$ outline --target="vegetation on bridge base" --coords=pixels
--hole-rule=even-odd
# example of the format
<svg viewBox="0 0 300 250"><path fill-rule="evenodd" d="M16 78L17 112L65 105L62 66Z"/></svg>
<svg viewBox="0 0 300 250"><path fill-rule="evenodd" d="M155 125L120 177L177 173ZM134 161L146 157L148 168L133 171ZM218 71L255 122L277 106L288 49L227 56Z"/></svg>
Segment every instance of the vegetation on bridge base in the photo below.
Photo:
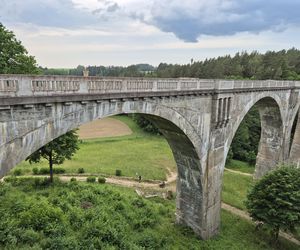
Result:
<svg viewBox="0 0 300 250"><path fill-rule="evenodd" d="M128 249L209 249L228 249L263 250L280 249L270 246L267 235L263 232L256 233L253 225L227 212L222 212L222 226L220 235L208 241L202 241L188 228L174 224L175 218L174 214L175 208L175 200L165 200L158 198L148 200L137 196L133 190L106 185L100 185L96 183L74 182L62 183L55 180L55 185L50 185L42 179L22 178L13 177L9 183L0 183L0 248L7 249ZM281 249L292 250L297 249L293 244L283 241Z"/></svg>

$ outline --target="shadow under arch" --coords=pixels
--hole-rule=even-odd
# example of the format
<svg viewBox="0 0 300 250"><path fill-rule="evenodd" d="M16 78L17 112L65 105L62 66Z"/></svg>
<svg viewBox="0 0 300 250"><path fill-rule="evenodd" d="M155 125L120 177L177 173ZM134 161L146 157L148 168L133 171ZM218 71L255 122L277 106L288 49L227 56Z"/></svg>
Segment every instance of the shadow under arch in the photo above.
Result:
<svg viewBox="0 0 300 250"><path fill-rule="evenodd" d="M234 123L231 128L232 132L226 143L225 160L234 137L237 131L245 117L253 107L257 107L259 114L260 119L261 127L260 139L258 147L258 151L256 159L254 178L259 178L272 169L281 161L283 160L283 149L282 149L284 137L284 130L281 106L279 97L275 95L271 96L260 96L258 95L255 99L245 107L242 113Z"/></svg>

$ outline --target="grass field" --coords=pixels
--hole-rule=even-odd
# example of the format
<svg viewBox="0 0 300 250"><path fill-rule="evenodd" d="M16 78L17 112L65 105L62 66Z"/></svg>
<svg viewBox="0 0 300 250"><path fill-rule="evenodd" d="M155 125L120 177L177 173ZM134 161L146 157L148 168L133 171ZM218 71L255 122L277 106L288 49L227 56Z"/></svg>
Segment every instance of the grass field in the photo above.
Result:
<svg viewBox="0 0 300 250"><path fill-rule="evenodd" d="M86 173L93 174L101 174L114 175L116 169L120 169L123 176L136 177L136 174L141 175L143 179L149 179L166 180L167 169L176 170L176 165L171 150L166 140L161 136L156 136L150 135L144 132L127 116L118 116L114 118L125 123L133 132L131 135L84 140L80 145L80 149L75 155L72 160L64 161L66 162L60 166L66 169L67 174L77 173L78 168L84 168ZM24 161L14 169L21 169L26 173L30 173L33 167L47 167L47 162L43 161L34 165Z"/></svg>
<svg viewBox="0 0 300 250"><path fill-rule="evenodd" d="M253 174L255 169L255 166L249 164L249 163L233 159L226 164L226 168L242 172L247 173Z"/></svg>
<svg viewBox="0 0 300 250"><path fill-rule="evenodd" d="M263 231L256 231L253 224L222 210L222 222L220 234L213 239L206 241L201 241L189 228L181 226L175 224L175 200L165 200L158 198L148 200L138 197L132 189L116 187L105 184L71 183L64 183L56 182L54 186L50 186L32 179L1 184L0 223L0 249L116 249L147 249L198 250L202 249L259 250L271 250L278 249L292 250L297 249L294 245L286 241L282 240L278 246L271 246L269 235Z"/></svg>
<svg viewBox="0 0 300 250"><path fill-rule="evenodd" d="M223 177L222 199L224 203L230 204L230 205L243 210L246 210L244 203L246 199L247 193L249 189L253 183L253 178L250 176L246 176L231 172L225 171Z"/></svg>

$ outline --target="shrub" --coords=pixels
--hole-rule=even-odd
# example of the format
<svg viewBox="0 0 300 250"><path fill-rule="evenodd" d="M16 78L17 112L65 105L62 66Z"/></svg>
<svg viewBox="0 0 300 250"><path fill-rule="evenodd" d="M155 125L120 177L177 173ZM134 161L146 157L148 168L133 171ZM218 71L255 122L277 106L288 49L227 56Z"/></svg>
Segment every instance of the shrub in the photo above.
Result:
<svg viewBox="0 0 300 250"><path fill-rule="evenodd" d="M34 175L38 175L39 173L39 169L35 167L35 168L32 169L33 176Z"/></svg>
<svg viewBox="0 0 300 250"><path fill-rule="evenodd" d="M35 186L47 186L50 182L49 178L47 177L43 177L39 178L35 178L34 181Z"/></svg>
<svg viewBox="0 0 300 250"><path fill-rule="evenodd" d="M19 176L22 175L22 170L20 169L15 169L13 172L14 177L15 176Z"/></svg>
<svg viewBox="0 0 300 250"><path fill-rule="evenodd" d="M70 182L76 182L78 180L74 177L73 176L70 180Z"/></svg>
<svg viewBox="0 0 300 250"><path fill-rule="evenodd" d="M33 170L35 175L48 175L50 173L50 169L46 167L44 167L39 169L35 168ZM53 173L56 174L61 174L65 173L65 169L58 167L54 168L53 169Z"/></svg>
<svg viewBox="0 0 300 250"><path fill-rule="evenodd" d="M41 168L38 170L38 174L42 175L49 174L49 170L50 172L49 168L43 167L45 168Z"/></svg>
<svg viewBox="0 0 300 250"><path fill-rule="evenodd" d="M118 169L115 171L115 175L117 176L121 176L122 175L122 171Z"/></svg>
<svg viewBox="0 0 300 250"><path fill-rule="evenodd" d="M53 168L53 173L56 174L64 174L65 173L65 169L60 167L57 167ZM49 170L48 171L49 173Z"/></svg>
<svg viewBox="0 0 300 250"><path fill-rule="evenodd" d="M17 182L17 178L14 176L7 176L9 177L5 177L4 180L4 181L8 183L15 184Z"/></svg>
<svg viewBox="0 0 300 250"><path fill-rule="evenodd" d="M98 177L98 183L104 184L106 181L107 180L103 177Z"/></svg>
<svg viewBox="0 0 300 250"><path fill-rule="evenodd" d="M277 240L280 229L294 231L296 226L300 224L300 169L292 166L282 166L275 170L268 173L257 182L247 196L246 206L252 218L257 221L264 223L270 227L272 236Z"/></svg>
<svg viewBox="0 0 300 250"><path fill-rule="evenodd" d="M96 182L96 177L92 176L88 176L90 177L87 177L86 181L87 179L87 182L93 183Z"/></svg>
<svg viewBox="0 0 300 250"><path fill-rule="evenodd" d="M78 171L76 171L80 174L86 173L85 172L84 168L78 168Z"/></svg>

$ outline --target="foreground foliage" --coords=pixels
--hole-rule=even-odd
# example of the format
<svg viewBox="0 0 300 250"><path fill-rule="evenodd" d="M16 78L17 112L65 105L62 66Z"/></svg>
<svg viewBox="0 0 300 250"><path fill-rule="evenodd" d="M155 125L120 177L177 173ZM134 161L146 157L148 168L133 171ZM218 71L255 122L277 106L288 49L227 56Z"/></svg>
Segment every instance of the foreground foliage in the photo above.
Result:
<svg viewBox="0 0 300 250"><path fill-rule="evenodd" d="M53 164L62 164L66 159L70 160L79 148L78 144L79 142L78 136L75 130L71 130L65 134L55 139L39 149L32 154L26 159L30 164L35 163L40 163L41 159L45 159L48 163L49 167L50 178L50 182L53 182ZM37 171L41 172L41 169Z"/></svg>
<svg viewBox="0 0 300 250"><path fill-rule="evenodd" d="M280 229L287 230L294 232L296 227L300 225L300 169L292 166L283 166L267 174L255 184L253 188L248 195L246 205L251 217L257 221L262 222L271 227L273 236L277 239L278 235Z"/></svg>
<svg viewBox="0 0 300 250"><path fill-rule="evenodd" d="M39 72L37 68L36 62L34 57L29 55L27 51L20 41L17 40L13 32L7 30L0 22L0 74L23 74L28 73L35 74Z"/></svg>
<svg viewBox="0 0 300 250"><path fill-rule="evenodd" d="M190 229L174 224L175 218L174 214L175 206L174 201L167 201L159 199L148 200L138 197L133 190L95 183L91 184L75 182L61 183L56 181L55 185L51 185L43 179L35 179L29 178L25 179L10 177L10 183L0 183L0 217L0 249L7 249L131 249L228 249L263 250L274 249L269 244L264 233L256 233L253 225L237 217L226 212L222 214L222 227L221 234L215 239L204 241L199 240ZM282 242L283 249L296 249L293 245L286 242Z"/></svg>

